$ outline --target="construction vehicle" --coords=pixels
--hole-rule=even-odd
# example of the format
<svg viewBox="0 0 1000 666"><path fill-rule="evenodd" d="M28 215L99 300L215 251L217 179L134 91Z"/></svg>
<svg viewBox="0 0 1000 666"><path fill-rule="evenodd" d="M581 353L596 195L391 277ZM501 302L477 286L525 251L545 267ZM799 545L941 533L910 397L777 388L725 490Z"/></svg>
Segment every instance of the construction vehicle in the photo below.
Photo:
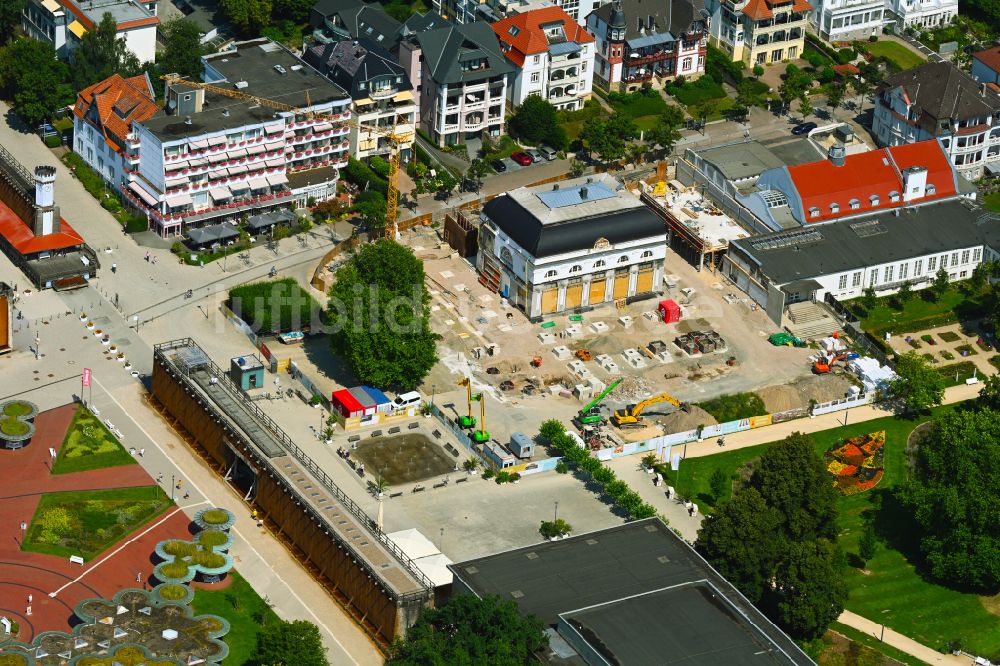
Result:
<svg viewBox="0 0 1000 666"><path fill-rule="evenodd" d="M400 145L413 139L411 134L397 134L395 121L392 127L380 127L349 120L342 120L339 114L309 113L308 92L306 108L297 107L270 99L242 92L238 90L187 79L174 74L169 74L159 77L169 84L176 84L199 89L281 111L296 114L306 113L314 119L325 120L359 129L362 133L376 134L387 139L390 145L388 184L386 196L387 202L385 233L386 237L394 240L398 237L397 216L399 193Z"/></svg>
<svg viewBox="0 0 1000 666"><path fill-rule="evenodd" d="M804 341L797 337L785 332L780 332L770 335L768 338L769 343L775 346L792 346L801 348L807 346Z"/></svg>
<svg viewBox="0 0 1000 666"><path fill-rule="evenodd" d="M636 404L627 406L625 409L615 411L611 419L613 424L621 429L643 427L644 423L641 417L643 410L653 405L665 402L671 404L680 409L687 411L687 404L679 401L671 395L664 393L644 400Z"/></svg>
<svg viewBox="0 0 1000 666"><path fill-rule="evenodd" d="M540 356L534 356L530 362L530 364L533 368L537 368L541 366L542 364L542 357Z"/></svg>
<svg viewBox="0 0 1000 666"><path fill-rule="evenodd" d="M477 422L472 412L472 404L474 397L471 388L471 381L468 377L459 382L459 385L467 387L467 403L468 409L467 416L459 416L458 420L459 424L462 428L474 428Z"/></svg>
<svg viewBox="0 0 1000 666"><path fill-rule="evenodd" d="M604 418L599 412L599 406L603 399L613 391L624 379L617 379L588 404L578 413L577 420L583 425L602 423Z"/></svg>
<svg viewBox="0 0 1000 666"><path fill-rule="evenodd" d="M575 351L576 358L584 362L588 362L591 361L591 353L589 349L583 348Z"/></svg>
<svg viewBox="0 0 1000 666"><path fill-rule="evenodd" d="M825 374L830 372L834 365L839 361L845 361L850 360L846 354L829 357L822 356L813 364L813 372L816 374Z"/></svg>

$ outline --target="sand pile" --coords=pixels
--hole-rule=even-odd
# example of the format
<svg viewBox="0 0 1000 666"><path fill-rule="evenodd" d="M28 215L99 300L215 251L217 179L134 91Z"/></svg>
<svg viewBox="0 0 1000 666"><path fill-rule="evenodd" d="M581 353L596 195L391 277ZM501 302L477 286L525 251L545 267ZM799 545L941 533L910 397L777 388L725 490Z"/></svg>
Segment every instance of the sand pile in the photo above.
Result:
<svg viewBox="0 0 1000 666"><path fill-rule="evenodd" d="M793 409L802 409L807 408L811 400L821 403L844 397L851 385L844 377L837 375L810 376L791 385L770 386L757 391L769 413L781 412Z"/></svg>
<svg viewBox="0 0 1000 666"><path fill-rule="evenodd" d="M711 415L700 407L693 405L689 405L689 411L678 410L666 416L661 416L656 418L657 422L663 425L666 433L676 433L695 429L700 425L708 426L718 424L717 420Z"/></svg>

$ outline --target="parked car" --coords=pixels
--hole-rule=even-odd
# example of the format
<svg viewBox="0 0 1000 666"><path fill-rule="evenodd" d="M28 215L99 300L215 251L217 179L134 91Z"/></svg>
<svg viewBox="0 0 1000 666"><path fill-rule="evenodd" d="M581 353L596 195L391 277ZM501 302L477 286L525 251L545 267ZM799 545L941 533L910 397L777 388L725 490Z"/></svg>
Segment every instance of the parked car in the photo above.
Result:
<svg viewBox="0 0 1000 666"><path fill-rule="evenodd" d="M807 134L811 131L817 128L817 124L813 122L806 122L795 126L792 130L792 135L802 135Z"/></svg>
<svg viewBox="0 0 1000 666"><path fill-rule="evenodd" d="M546 160L551 161L557 158L557 151L551 147L543 145L537 150Z"/></svg>
<svg viewBox="0 0 1000 666"><path fill-rule="evenodd" d="M526 153L522 152L515 152L511 154L511 159L521 166L528 166L532 164L533 160L531 156Z"/></svg>
<svg viewBox="0 0 1000 666"><path fill-rule="evenodd" d="M490 162L490 165L496 172L501 173L507 171L507 166L501 159L495 159Z"/></svg>
<svg viewBox="0 0 1000 666"><path fill-rule="evenodd" d="M539 150L535 149L528 149L530 150L523 151L532 158L532 162L540 162L545 159Z"/></svg>

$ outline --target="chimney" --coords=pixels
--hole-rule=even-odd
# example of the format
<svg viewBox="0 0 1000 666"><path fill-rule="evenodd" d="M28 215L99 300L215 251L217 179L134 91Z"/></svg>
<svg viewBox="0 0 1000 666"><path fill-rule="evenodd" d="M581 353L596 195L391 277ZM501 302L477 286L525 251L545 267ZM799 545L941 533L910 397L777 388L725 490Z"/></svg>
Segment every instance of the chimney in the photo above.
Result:
<svg viewBox="0 0 1000 666"><path fill-rule="evenodd" d="M60 232L59 208L54 205L54 183L56 176L56 168L51 166L39 166L34 170L35 192L35 215L33 227L34 235L41 236Z"/></svg>
<svg viewBox="0 0 1000 666"><path fill-rule="evenodd" d="M588 197L588 187L584 186L580 188L580 198L585 201Z"/></svg>
<svg viewBox="0 0 1000 666"><path fill-rule="evenodd" d="M555 183L553 186L553 191L557 191L561 188L560 187L559 183Z"/></svg>
<svg viewBox="0 0 1000 666"><path fill-rule="evenodd" d="M903 186L903 202L909 202L916 199L923 198L926 194L927 179L928 173L926 168L921 166L912 166L902 170Z"/></svg>
<svg viewBox="0 0 1000 666"><path fill-rule="evenodd" d="M830 147L828 151L828 158L833 165L839 167L844 166L846 158L846 151L844 145L838 143Z"/></svg>

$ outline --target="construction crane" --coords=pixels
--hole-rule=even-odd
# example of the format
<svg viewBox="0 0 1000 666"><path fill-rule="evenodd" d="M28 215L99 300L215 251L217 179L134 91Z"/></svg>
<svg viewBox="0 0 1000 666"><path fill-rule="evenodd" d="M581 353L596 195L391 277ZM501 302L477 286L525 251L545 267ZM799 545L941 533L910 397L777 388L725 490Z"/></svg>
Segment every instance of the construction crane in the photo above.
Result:
<svg viewBox="0 0 1000 666"><path fill-rule="evenodd" d="M644 426L641 416L644 409L655 404L666 402L686 411L687 407L686 403L682 403L672 396L664 393L647 399L642 401L637 404L627 406L625 410L616 410L613 415L611 420L614 425L622 429L629 428L636 428Z"/></svg>
<svg viewBox="0 0 1000 666"><path fill-rule="evenodd" d="M578 413L577 420L583 425L595 424L603 422L603 417L599 412L599 406L606 396L610 394L623 380L620 378L612 383Z"/></svg>
<svg viewBox="0 0 1000 666"><path fill-rule="evenodd" d="M360 131L381 136L389 141L390 149L385 232L387 238L395 239L399 233L396 222L399 192L400 145L408 135L397 134L395 122L392 128L386 128L361 123L351 120L343 121L330 114L305 112L314 118L325 119L359 129ZM169 84L178 84L207 91L281 111L295 113L302 109L281 102L217 85L194 81L172 74L159 77Z"/></svg>

